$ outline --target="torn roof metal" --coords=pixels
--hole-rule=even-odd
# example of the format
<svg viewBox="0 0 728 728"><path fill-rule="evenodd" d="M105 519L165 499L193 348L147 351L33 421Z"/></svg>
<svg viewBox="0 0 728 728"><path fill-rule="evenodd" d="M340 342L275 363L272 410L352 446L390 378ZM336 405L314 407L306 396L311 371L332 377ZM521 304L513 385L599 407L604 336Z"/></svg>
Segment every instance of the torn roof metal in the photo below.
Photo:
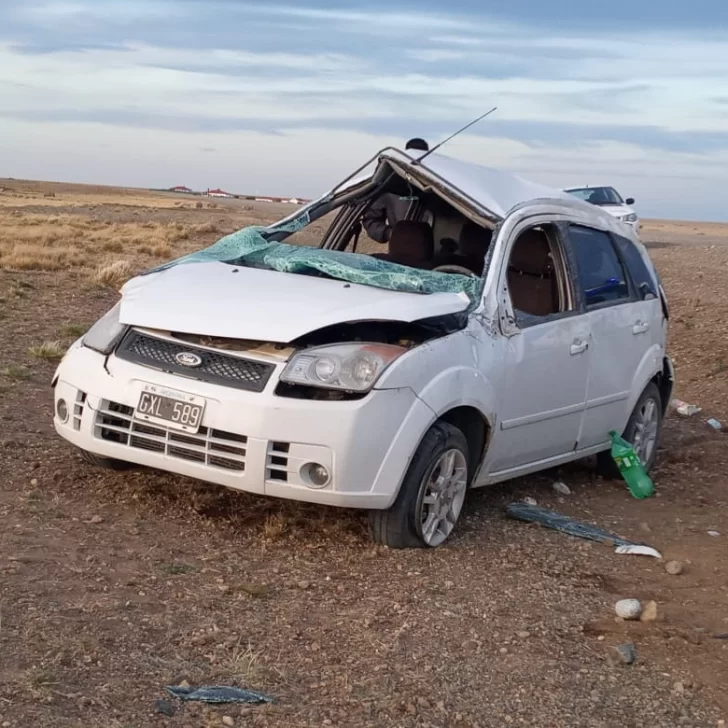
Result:
<svg viewBox="0 0 728 728"><path fill-rule="evenodd" d="M304 217L315 220L351 200L362 199L376 191L394 173L408 180L413 186L434 191L467 217L484 226L496 227L514 210L525 205L543 202L551 204L573 213L582 220L597 223L599 227L623 234L618 220L607 212L561 189L533 182L513 173L436 153L410 152L388 147L379 151L334 188L265 229L271 238L281 240L286 236L278 234L285 226Z"/></svg>
<svg viewBox="0 0 728 728"><path fill-rule="evenodd" d="M513 173L436 153L425 156L420 152L415 155L393 148L385 148L329 194L338 195L372 181L383 165L388 165L396 171L422 183L434 183L462 197L466 197L479 207L495 222L504 219L510 210L520 205L538 200L556 200L566 206L583 210L593 207L558 188L533 182Z"/></svg>

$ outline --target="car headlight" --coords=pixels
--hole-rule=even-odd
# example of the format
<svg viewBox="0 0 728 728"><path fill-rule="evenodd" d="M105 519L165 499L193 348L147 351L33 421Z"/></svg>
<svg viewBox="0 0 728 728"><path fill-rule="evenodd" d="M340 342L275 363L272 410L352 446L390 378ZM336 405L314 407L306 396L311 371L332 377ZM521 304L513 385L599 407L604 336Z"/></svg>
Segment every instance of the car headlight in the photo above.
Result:
<svg viewBox="0 0 728 728"><path fill-rule="evenodd" d="M631 213L626 215L621 218L623 222L636 222L637 220L637 214L633 213Z"/></svg>
<svg viewBox="0 0 728 728"><path fill-rule="evenodd" d="M127 327L119 322L120 308L120 301L95 323L83 337L82 342L83 346L103 354L109 354L114 348L125 332Z"/></svg>
<svg viewBox="0 0 728 728"><path fill-rule="evenodd" d="M308 349L295 354L281 375L281 381L288 383L330 389L362 392L369 391L389 365L408 350L404 347L382 344L371 344L357 343L332 345Z"/></svg>

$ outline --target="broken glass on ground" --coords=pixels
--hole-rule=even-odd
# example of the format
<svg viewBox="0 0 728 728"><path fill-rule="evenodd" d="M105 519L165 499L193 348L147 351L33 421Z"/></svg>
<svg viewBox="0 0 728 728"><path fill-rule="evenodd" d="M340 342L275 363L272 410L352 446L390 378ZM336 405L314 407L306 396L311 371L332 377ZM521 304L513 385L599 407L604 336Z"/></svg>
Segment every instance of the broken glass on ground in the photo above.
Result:
<svg viewBox="0 0 728 728"><path fill-rule="evenodd" d="M614 546L617 554L647 555L657 558L662 558L661 554L653 548L647 545L633 542L592 525L580 522L564 514L540 507L518 502L513 502L506 507L506 513L511 518L531 523L538 523L549 528L580 538Z"/></svg>
<svg viewBox="0 0 728 728"><path fill-rule="evenodd" d="M196 688L183 686L167 686L166 690L172 695L183 701L195 701L209 703L241 703L258 704L275 702L271 697L261 693L240 688L227 686L200 686Z"/></svg>

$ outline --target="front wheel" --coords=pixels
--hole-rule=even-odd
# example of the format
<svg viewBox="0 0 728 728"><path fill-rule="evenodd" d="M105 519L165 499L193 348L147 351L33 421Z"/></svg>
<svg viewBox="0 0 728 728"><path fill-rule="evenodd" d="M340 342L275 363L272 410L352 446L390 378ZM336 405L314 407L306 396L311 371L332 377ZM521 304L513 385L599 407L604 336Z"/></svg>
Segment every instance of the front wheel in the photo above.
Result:
<svg viewBox="0 0 728 728"><path fill-rule="evenodd" d="M656 459L663 416L662 399L658 388L652 381L643 392L632 413L622 436L626 441L630 443L648 474L653 467ZM597 460L597 468L600 475L610 479L621 479L620 471L612 459L610 450L599 454Z"/></svg>
<svg viewBox="0 0 728 728"><path fill-rule="evenodd" d="M396 500L389 509L370 511L371 534L374 541L392 548L409 548L436 547L442 544L453 532L461 512L469 481L467 440L459 429L445 422L438 422L433 425L421 442L409 467Z"/></svg>

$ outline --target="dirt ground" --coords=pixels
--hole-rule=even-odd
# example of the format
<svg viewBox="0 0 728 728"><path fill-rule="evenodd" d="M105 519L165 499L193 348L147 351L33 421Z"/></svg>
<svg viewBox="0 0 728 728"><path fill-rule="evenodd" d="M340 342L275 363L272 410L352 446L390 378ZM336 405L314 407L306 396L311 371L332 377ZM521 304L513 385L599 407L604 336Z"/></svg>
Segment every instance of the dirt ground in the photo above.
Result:
<svg viewBox="0 0 728 728"><path fill-rule="evenodd" d="M63 349L117 299L107 284L158 261L211 243L224 233L288 213L291 206L209 201L140 191L0 180L0 707L0 727L297 726L522 726L611 728L717 726L728 718L728 453L725 436L704 424L709 415L728 423L728 300L724 278L728 265L728 226L647 221L643 230L664 280L672 310L671 348L678 372L677 396L705 408L693 418L668 417L655 477L657 497L634 501L621 483L599 481L586 464L472 493L457 537L438 550L395 552L370 545L364 515L257 498L158 472L106 472L89 466L53 432L51 377ZM616 555L612 549L506 519L504 505L525 497L648 544L685 566L682 575L669 575L664 563L647 557ZM210 706L174 701L163 688L183 682L234 685L265 691L276 699L272 706ZM625 596L658 603L656 622L616 621L613 604ZM612 648L625 642L636 645L636 664L614 664ZM562 496L551 488L558 475L572 491Z"/></svg>

